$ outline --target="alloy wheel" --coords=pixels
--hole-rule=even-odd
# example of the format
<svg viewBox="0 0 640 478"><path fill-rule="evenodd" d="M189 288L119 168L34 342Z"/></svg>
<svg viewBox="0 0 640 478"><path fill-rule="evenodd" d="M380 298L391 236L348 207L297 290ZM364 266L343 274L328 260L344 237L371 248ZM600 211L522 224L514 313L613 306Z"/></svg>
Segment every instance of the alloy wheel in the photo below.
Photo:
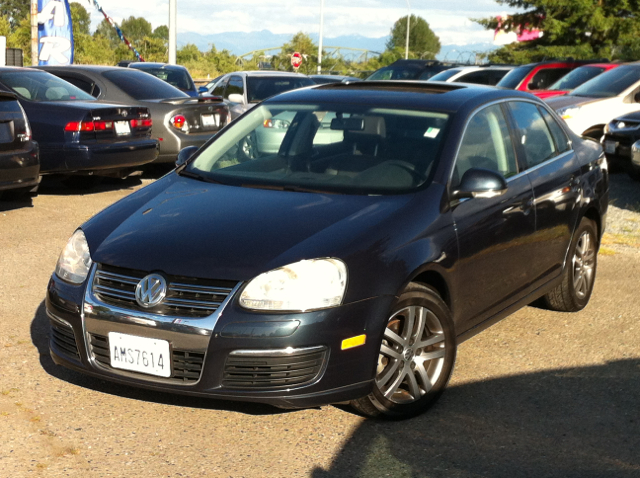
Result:
<svg viewBox="0 0 640 478"><path fill-rule="evenodd" d="M580 299L585 298L591 289L593 283L595 262L596 255L595 242L588 231L584 231L577 242L573 259L573 285L576 296Z"/></svg>

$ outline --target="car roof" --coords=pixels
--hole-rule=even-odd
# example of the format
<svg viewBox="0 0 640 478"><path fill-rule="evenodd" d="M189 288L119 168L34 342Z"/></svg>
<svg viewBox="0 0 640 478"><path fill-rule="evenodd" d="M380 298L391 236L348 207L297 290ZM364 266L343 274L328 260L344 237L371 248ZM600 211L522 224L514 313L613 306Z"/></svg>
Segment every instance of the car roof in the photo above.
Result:
<svg viewBox="0 0 640 478"><path fill-rule="evenodd" d="M308 78L308 76L300 73L279 71L265 70L253 70L249 71L239 71L227 73L225 76L235 75L246 76L272 76L295 77L301 77Z"/></svg>
<svg viewBox="0 0 640 478"><path fill-rule="evenodd" d="M186 66L170 64L158 62L133 62L128 64L128 67L131 68L145 69L147 67L152 68L173 69L186 70Z"/></svg>
<svg viewBox="0 0 640 478"><path fill-rule="evenodd" d="M537 100L533 95L524 92L488 86L457 83L418 81L368 81L349 83L334 83L304 88L282 93L266 101L267 103L280 102L288 102L301 103L310 102L370 105L374 103L382 107L409 109L425 109L447 112L456 112L464 108L473 108L477 105L505 98Z"/></svg>

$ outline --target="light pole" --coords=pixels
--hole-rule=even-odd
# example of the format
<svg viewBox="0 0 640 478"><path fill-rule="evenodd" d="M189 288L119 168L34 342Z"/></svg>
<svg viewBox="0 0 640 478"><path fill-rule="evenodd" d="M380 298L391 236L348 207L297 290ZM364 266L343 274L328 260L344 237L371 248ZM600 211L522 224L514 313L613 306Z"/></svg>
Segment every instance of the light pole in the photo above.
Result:
<svg viewBox="0 0 640 478"><path fill-rule="evenodd" d="M406 0L409 10L408 10L406 38L406 40L405 59L408 59L409 47L409 42L410 24L411 10L411 6L409 2L409 0Z"/></svg>
<svg viewBox="0 0 640 478"><path fill-rule="evenodd" d="M177 0L169 0L169 39L168 64L176 64L177 31Z"/></svg>
<svg viewBox="0 0 640 478"><path fill-rule="evenodd" d="M323 41L323 16L324 4L324 0L321 0L320 15L320 27L319 38L318 53L318 57L317 74L321 74L322 51Z"/></svg>

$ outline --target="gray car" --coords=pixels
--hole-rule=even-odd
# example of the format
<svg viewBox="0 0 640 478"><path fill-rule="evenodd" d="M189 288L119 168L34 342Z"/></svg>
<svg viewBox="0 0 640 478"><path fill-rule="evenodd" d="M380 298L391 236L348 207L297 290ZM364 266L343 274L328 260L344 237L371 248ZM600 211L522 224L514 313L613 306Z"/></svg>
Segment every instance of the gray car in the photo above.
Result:
<svg viewBox="0 0 640 478"><path fill-rule="evenodd" d="M201 146L230 121L229 108L218 98L193 98L171 85L154 76L136 69L119 67L75 65L71 66L51 66L39 67L71 83L100 100L149 108L153 122L152 137L159 140L159 155L156 162L165 163L174 163L180 150L188 146Z"/></svg>

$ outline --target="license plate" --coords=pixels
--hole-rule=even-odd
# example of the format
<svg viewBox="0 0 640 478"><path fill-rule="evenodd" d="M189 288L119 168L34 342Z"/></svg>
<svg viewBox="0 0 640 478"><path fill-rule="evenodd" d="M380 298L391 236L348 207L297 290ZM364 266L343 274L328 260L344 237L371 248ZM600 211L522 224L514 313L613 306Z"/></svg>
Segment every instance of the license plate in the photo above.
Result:
<svg viewBox="0 0 640 478"><path fill-rule="evenodd" d="M203 126L219 126L220 120L220 119L219 115L215 114L216 115L202 115L201 117Z"/></svg>
<svg viewBox="0 0 640 478"><path fill-rule="evenodd" d="M130 126L128 121L118 121L114 123L116 135L127 135L131 133L131 131Z"/></svg>
<svg viewBox="0 0 640 478"><path fill-rule="evenodd" d="M605 141L604 143L604 147L605 153L611 154L615 154L616 150L616 142L612 141Z"/></svg>
<svg viewBox="0 0 640 478"><path fill-rule="evenodd" d="M108 333L109 341L111 366L114 368L144 373L168 378L171 374L171 368L169 350L169 343L164 340L140 337L113 332Z"/></svg>

